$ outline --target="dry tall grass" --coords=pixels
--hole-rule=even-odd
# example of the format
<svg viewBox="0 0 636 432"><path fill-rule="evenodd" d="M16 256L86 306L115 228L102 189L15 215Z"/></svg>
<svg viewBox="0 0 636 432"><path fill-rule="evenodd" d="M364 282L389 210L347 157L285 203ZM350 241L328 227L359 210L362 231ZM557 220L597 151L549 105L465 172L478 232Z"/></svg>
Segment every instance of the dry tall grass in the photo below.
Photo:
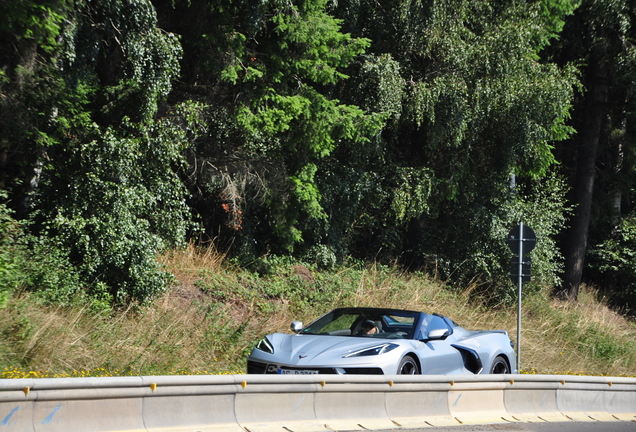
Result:
<svg viewBox="0 0 636 432"><path fill-rule="evenodd" d="M277 331L287 331L292 320L308 321L336 305L385 306L443 313L469 329L505 329L516 340L516 308L488 308L472 302L467 293L454 293L424 275L403 273L374 264L363 269L345 268L335 273L314 272L309 277L292 266L282 266L262 277L237 269L225 269L223 254L211 248L201 249L191 245L183 250L170 252L161 258L162 263L175 275L178 282L152 307L115 311L108 314L92 311L89 307L61 308L40 305L34 296L25 295L11 299L7 307L0 311L0 366L62 374L84 371L104 370L111 374L234 373L244 371L245 355L263 335ZM621 375L636 375L636 326L595 299L593 290L583 289L578 303L564 303L537 296L525 300L522 321L521 360L524 371Z"/></svg>

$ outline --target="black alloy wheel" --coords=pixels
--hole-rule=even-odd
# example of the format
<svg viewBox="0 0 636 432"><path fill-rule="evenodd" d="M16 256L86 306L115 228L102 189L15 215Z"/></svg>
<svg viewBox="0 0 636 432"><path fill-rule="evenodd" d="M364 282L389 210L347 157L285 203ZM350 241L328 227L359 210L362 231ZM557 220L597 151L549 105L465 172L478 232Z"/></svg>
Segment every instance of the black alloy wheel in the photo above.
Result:
<svg viewBox="0 0 636 432"><path fill-rule="evenodd" d="M401 361L398 368L398 374L415 375L420 373L419 368L415 360L411 356L407 355Z"/></svg>
<svg viewBox="0 0 636 432"><path fill-rule="evenodd" d="M499 357L496 357L492 365L490 372L490 374L506 374L510 373L510 371L506 360L501 356L497 356Z"/></svg>

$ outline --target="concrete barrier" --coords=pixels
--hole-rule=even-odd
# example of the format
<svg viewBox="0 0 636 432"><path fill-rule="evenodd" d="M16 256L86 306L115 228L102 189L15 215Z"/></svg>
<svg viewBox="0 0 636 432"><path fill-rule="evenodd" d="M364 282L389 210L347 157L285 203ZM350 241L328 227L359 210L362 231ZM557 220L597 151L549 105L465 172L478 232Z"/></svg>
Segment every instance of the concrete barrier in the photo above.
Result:
<svg viewBox="0 0 636 432"><path fill-rule="evenodd" d="M388 429L485 423L564 421L636 421L636 378L584 377L536 375L418 376L350 376L328 375L285 376L271 375L234 375L230 376L179 376L0 380L0 431L23 432L298 432L322 432L326 429L335 430Z"/></svg>
<svg viewBox="0 0 636 432"><path fill-rule="evenodd" d="M607 384L568 382L566 381L557 391L557 404L561 413L572 420L579 421L607 421L616 420L606 411L604 392L607 388Z"/></svg>
<svg viewBox="0 0 636 432"><path fill-rule="evenodd" d="M65 432L79 430L86 432L119 431L146 431L142 418L142 405L144 393L140 386L142 378L136 377L102 379L98 378L5 380L0 383L0 426L12 431L47 432Z"/></svg>
<svg viewBox="0 0 636 432"><path fill-rule="evenodd" d="M235 398L238 389L233 376L221 376L212 378L208 376L161 376L159 377L142 377L142 386L152 392L143 398L143 419L146 429L150 432L246 432L237 424L234 412Z"/></svg>
<svg viewBox="0 0 636 432"><path fill-rule="evenodd" d="M250 432L267 432L278 431L283 432L287 430L295 432L305 432L324 431L324 427L318 420L315 413L316 395L319 385L314 383L299 383L295 385L279 385L255 384L249 383L244 388L240 386L236 395L235 410L237 423Z"/></svg>
<svg viewBox="0 0 636 432"><path fill-rule="evenodd" d="M328 429L335 430L380 429L392 429L397 426L388 416L385 405L385 393L388 389L388 383L376 384L368 383L362 386L356 384L336 383L330 382L321 387L316 394L316 402L315 407L317 419Z"/></svg>
<svg viewBox="0 0 636 432"><path fill-rule="evenodd" d="M386 395L386 408L389 418L399 426L407 428L418 428L430 426L447 426L460 424L457 419L452 416L449 408L448 395L451 385L447 379L436 382L412 382L411 377L401 377L396 378Z"/></svg>
<svg viewBox="0 0 636 432"><path fill-rule="evenodd" d="M0 428L7 430L10 428L12 432L34 432L33 423L33 411L35 398L35 394L30 392L34 380L28 379L17 379L13 380L0 380Z"/></svg>
<svg viewBox="0 0 636 432"><path fill-rule="evenodd" d="M556 397L557 389L562 385L557 381L537 382L512 379L505 383L506 387L504 391L504 404L508 413L514 420L528 422L534 422L551 421L555 422L571 420L562 414L559 410Z"/></svg>
<svg viewBox="0 0 636 432"><path fill-rule="evenodd" d="M448 393L449 405L451 415L463 424L505 423L512 421L517 421L507 414L504 402L504 394L505 384L502 382L456 382Z"/></svg>
<svg viewBox="0 0 636 432"><path fill-rule="evenodd" d="M622 378L616 379L607 379L607 384L609 388L604 390L605 398L605 405L607 412L618 420L625 421L636 421L636 389L636 382L633 380Z"/></svg>

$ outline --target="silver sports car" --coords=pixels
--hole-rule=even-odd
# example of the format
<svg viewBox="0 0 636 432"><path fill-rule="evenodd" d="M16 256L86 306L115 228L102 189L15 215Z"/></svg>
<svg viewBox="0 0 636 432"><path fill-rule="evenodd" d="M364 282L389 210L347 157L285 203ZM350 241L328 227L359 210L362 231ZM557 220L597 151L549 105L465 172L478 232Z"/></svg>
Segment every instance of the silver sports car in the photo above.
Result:
<svg viewBox="0 0 636 432"><path fill-rule="evenodd" d="M294 321L291 326L295 334L274 333L263 338L252 351L247 360L247 373L254 374L444 374L515 373L516 358L512 343L505 330L481 331L468 331L445 316L406 310L356 307L334 309L303 328L302 322Z"/></svg>

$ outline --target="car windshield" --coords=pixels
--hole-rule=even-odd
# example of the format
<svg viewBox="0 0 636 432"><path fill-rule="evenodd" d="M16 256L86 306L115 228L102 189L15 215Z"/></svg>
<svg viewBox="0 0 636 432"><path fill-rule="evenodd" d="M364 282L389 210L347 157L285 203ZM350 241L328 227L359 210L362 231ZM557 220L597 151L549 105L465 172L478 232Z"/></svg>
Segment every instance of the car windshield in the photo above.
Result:
<svg viewBox="0 0 636 432"><path fill-rule="evenodd" d="M346 308L333 310L312 323L302 330L300 334L364 337L381 338L412 338L417 319L420 314L417 312L383 309L357 308Z"/></svg>

